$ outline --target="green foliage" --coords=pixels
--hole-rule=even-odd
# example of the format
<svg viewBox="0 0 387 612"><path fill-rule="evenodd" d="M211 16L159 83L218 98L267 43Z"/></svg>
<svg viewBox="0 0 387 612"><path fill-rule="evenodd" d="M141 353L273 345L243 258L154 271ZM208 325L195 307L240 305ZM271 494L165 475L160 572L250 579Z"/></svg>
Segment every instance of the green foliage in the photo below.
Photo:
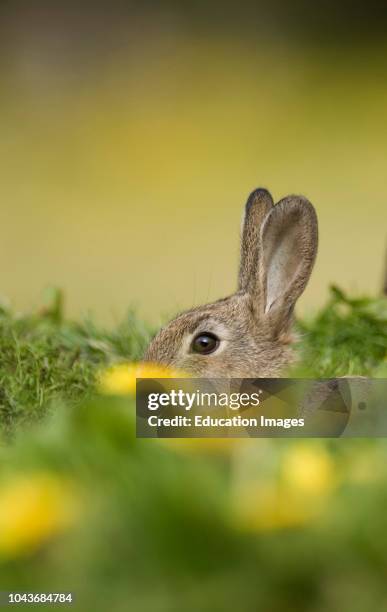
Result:
<svg viewBox="0 0 387 612"><path fill-rule="evenodd" d="M347 375L363 375L374 376L382 372L383 364L387 357L387 300L383 298L350 298L336 287L331 287L331 294L329 302L315 317L298 322L300 337L300 351L302 359L302 365L310 375L318 377L331 377Z"/></svg>
<svg viewBox="0 0 387 612"><path fill-rule="evenodd" d="M60 296L55 293L41 312L21 317L4 310L0 313L1 361L1 420L5 431L16 431L12 443L0 445L0 567L3 589L39 592L73 590L77 598L76 608L87 612L135 610L139 612L230 611L237 606L247 610L318 612L328 609L355 612L383 610L386 599L387 523L385 508L387 497L387 446L383 440L240 440L224 446L196 439L184 446L181 441L137 440L135 436L135 408L133 398L98 397L92 393L96 372L104 364L125 359L138 359L151 333L132 313L113 331L102 331L89 320L81 324L64 321ZM329 304L314 318L300 324L302 367L324 375L346 373L346 369L359 373L377 373L386 354L386 308L380 300L353 300L334 289ZM77 508L72 521L64 528L53 529L70 496ZM58 484L59 500L52 500L47 474ZM277 517L268 528L262 512L269 499L269 514ZM298 506L302 520L298 523L286 522ZM10 545L4 537L5 527L14 531ZM307 469L302 478L294 470L294 464ZM25 428L27 421L40 421L48 409L51 416Z"/></svg>
<svg viewBox="0 0 387 612"><path fill-rule="evenodd" d="M59 410L50 422L18 437L14 443L1 457L0 496L10 480L14 486L21 474L33 487L37 474L49 472L54 478L71 482L81 506L72 527L45 540L32 550L21 550L10 556L0 550L0 571L4 588L16 591L28 589L34 592L69 589L76 593L78 608L86 612L134 609L139 612L230 611L243 602L243 609L295 610L317 612L327 609L347 611L382 610L379 604L386 596L384 568L387 562L387 527L384 509L387 498L387 446L380 442L349 441L334 445L319 441L256 440L247 446L245 440L219 455L207 454L200 446L178 450L167 441L135 439L134 403L131 399L95 398L74 409ZM240 507L240 479L248 475L248 485L253 493L267 486L267 471L272 483L279 488L280 482L273 473L273 464L285 469L287 453L301 444L312 451L324 448L332 454L334 473L341 473L341 481L332 495L327 492L317 499L320 508L314 520L297 526L255 529L233 507ZM371 479L365 481L357 476L365 468L370 470ZM247 499L245 510L252 515ZM27 495L24 501L27 509L30 501Z"/></svg>
<svg viewBox="0 0 387 612"><path fill-rule="evenodd" d="M46 302L38 312L25 315L15 315L4 307L0 311L0 431L6 435L12 434L16 425L21 426L40 420L42 416L51 410L57 400L78 402L91 392L98 369L109 363L122 360L136 361L140 359L153 330L141 321L131 309L125 318L116 328L108 330L101 328L89 319L79 323L65 320L63 313L63 296L59 290L51 290L46 297ZM316 316L298 322L300 363L295 373L300 376L328 377L346 375L387 375L385 362L387 355L387 301L383 299L359 298L350 298L333 286L328 304Z"/></svg>
<svg viewBox="0 0 387 612"><path fill-rule="evenodd" d="M0 431L6 434L11 433L15 424L22 425L38 420L50 409L55 401L59 399L77 402L87 395L93 387L97 370L102 366L118 360L136 360L140 358L151 332L136 316L133 311L129 311L124 321L113 330L106 330L99 328L89 319L80 323L65 321L63 317L61 292L54 291L49 294L47 304L38 312L27 315L14 315L4 307L0 311Z"/></svg>

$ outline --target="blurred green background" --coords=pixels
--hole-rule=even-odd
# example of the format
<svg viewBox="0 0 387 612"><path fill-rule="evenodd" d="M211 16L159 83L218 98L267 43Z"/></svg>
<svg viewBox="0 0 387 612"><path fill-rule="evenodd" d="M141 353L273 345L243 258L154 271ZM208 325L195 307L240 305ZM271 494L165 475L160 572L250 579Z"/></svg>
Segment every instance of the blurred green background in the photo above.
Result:
<svg viewBox="0 0 387 612"><path fill-rule="evenodd" d="M240 216L249 191L258 186L268 186L276 199L294 191L306 195L318 209L321 239L317 266L299 310L318 307L326 297L327 285L333 281L345 289L376 294L380 287L386 235L386 138L387 98L385 26L387 11L378 3L326 2L318 6L303 1L263 3L192 2L124 3L29 2L17 0L0 4L1 86L0 109L1 131L0 148L2 217L0 249L2 294L21 310L39 301L43 287L54 283L65 290L68 311L72 316L91 309L103 322L119 318L130 303L135 303L143 315L157 322L160 315L216 298L233 290L236 278Z"/></svg>

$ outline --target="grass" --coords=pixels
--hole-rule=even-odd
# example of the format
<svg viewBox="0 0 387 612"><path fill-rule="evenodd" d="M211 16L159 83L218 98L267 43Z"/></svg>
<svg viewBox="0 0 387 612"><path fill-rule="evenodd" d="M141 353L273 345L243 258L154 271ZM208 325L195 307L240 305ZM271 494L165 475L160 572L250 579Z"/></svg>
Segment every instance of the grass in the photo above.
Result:
<svg viewBox="0 0 387 612"><path fill-rule="evenodd" d="M61 292L52 290L40 311L31 314L17 315L3 307L0 311L0 421L3 434L9 435L14 429L39 420L48 412L52 412L53 407L58 400L71 403L79 402L87 396L93 388L96 372L106 364L116 361L140 359L146 345L153 332L130 310L123 321L112 330L101 329L93 321L73 322L64 319ZM323 309L314 316L297 323L300 338L299 347L301 362L297 370L300 375L330 377L348 374L377 375L383 372L387 351L387 301L383 299L363 298L350 298L337 288L332 288L329 301Z"/></svg>
<svg viewBox="0 0 387 612"><path fill-rule="evenodd" d="M313 317L297 322L301 338L299 349L301 356L301 367L306 368L309 374L318 377L333 377L347 375L363 375L368 376L387 375L385 368L385 362L387 355L387 299L383 297L378 298L362 297L350 297L333 285L330 290L330 299L324 308Z"/></svg>
<svg viewBox="0 0 387 612"><path fill-rule="evenodd" d="M90 319L79 323L64 320L62 308L62 300L60 291L52 291L48 303L37 312L25 315L16 315L3 307L0 311L0 427L3 433L8 434L12 432L17 424L20 427L37 420L50 411L57 400L73 403L81 401L92 390L97 370L107 364L115 361L139 360L152 331L138 319L133 311L129 310L123 322L111 331L98 328Z"/></svg>
<svg viewBox="0 0 387 612"><path fill-rule="evenodd" d="M91 322L75 323L63 319L61 292L54 292L46 306L31 315L17 316L3 308L0 314L0 338L1 416L4 434L12 435L13 443L0 445L0 568L3 590L40 592L71 590L76 593L76 609L93 612L134 610L138 612L231 611L242 601L246 610L320 612L327 609L355 612L386 609L387 527L385 508L387 497L387 447L384 440L229 440L219 445L211 441L136 440L134 397L98 397L92 392L97 369L113 360L139 359L152 331L131 312L114 330L103 330ZM386 358L386 303L377 299L351 299L334 288L327 304L317 315L299 323L301 366L308 373L329 375L350 370L359 374L380 373Z"/></svg>

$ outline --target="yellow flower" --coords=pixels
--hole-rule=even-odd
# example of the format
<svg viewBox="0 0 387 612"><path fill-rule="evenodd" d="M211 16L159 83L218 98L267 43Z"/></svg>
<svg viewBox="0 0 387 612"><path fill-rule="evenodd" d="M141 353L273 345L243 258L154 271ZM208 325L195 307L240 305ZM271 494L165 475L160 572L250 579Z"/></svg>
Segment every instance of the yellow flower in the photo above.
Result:
<svg viewBox="0 0 387 612"><path fill-rule="evenodd" d="M234 496L235 518L240 528L256 532L296 527L305 525L316 519L326 507L332 491L337 484L337 479L335 475L335 466L329 454L322 446L302 442L291 445L281 458L279 469L263 478L254 469L252 477L241 477L241 481L236 483L236 495Z"/></svg>
<svg viewBox="0 0 387 612"><path fill-rule="evenodd" d="M109 395L120 395L135 394L136 386L136 378L188 378L187 374L159 364L141 363L121 363L110 367L100 373L97 382L98 389L101 393Z"/></svg>
<svg viewBox="0 0 387 612"><path fill-rule="evenodd" d="M335 484L336 479L334 475L334 464L328 452L322 446L299 443L290 447L283 460L282 473L285 483L293 489L301 491L310 495L320 495L325 493L332 489Z"/></svg>
<svg viewBox="0 0 387 612"><path fill-rule="evenodd" d="M40 473L29 476L18 477L14 480L3 484L0 488L0 555L12 557L30 553L52 537L73 524L79 513L79 507L78 500L69 484L47 473Z"/></svg>
<svg viewBox="0 0 387 612"><path fill-rule="evenodd" d="M276 530L298 527L307 523L310 518L310 509L305 504L305 500L296 495L294 491L278 486L274 483L269 483L265 485L257 485L239 494L236 506L236 519L239 527L244 530L256 532Z"/></svg>

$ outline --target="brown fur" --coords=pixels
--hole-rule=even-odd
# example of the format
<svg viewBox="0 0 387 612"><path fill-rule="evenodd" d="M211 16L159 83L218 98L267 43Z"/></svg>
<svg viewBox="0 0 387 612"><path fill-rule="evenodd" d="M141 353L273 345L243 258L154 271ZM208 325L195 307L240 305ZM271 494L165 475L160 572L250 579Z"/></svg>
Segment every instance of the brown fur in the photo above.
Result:
<svg viewBox="0 0 387 612"><path fill-rule="evenodd" d="M282 200L275 207L270 194L265 189L258 189L251 194L246 204L241 239L241 259L237 292L231 296L210 304L195 308L179 315L159 332L148 347L144 359L178 368L199 377L215 378L234 377L275 377L292 360L291 327L294 306L309 280L317 251L317 218L313 206L302 196L290 196ZM191 341L198 333L213 332L220 340L219 348L210 355L195 354L191 349Z"/></svg>

